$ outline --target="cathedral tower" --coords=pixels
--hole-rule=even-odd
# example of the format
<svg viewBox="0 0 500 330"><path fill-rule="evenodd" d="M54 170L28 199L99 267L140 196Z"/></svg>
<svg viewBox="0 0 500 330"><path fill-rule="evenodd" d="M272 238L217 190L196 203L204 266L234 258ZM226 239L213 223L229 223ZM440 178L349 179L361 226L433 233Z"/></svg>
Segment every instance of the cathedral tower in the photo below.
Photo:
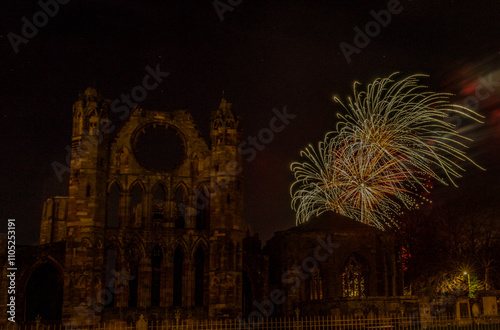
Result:
<svg viewBox="0 0 500 330"><path fill-rule="evenodd" d="M71 165L69 189L67 223L67 235L65 269L63 318L74 320L74 318L88 318L87 312L89 302L99 300L103 262L104 227L106 210L103 201L106 197L107 169L107 143L108 113L109 101L103 99L95 89L87 88L73 106L73 123L71 153ZM79 315L75 315L77 308L83 308L84 312ZM88 322L94 322L98 320L94 319Z"/></svg>
<svg viewBox="0 0 500 330"><path fill-rule="evenodd" d="M211 304L210 316L214 317L233 316L240 314L241 309L242 240L244 235L242 210L243 212L242 158L238 150L238 146L241 141L241 127L240 118L236 116L232 110L232 105L223 98L218 109L211 113L211 128L210 133L213 174L211 180L211 226L214 244L211 245L211 264L210 270L211 290L210 294Z"/></svg>

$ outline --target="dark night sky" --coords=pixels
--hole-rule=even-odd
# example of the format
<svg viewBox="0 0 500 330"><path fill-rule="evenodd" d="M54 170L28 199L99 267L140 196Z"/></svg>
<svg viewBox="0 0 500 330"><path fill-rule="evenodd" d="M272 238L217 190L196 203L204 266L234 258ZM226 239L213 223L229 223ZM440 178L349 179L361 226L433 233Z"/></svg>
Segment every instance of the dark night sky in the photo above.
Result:
<svg viewBox="0 0 500 330"><path fill-rule="evenodd" d="M211 1L144 0L140 1L96 0L73 0L59 8L59 12L26 44L19 45L19 54L15 53L7 37L10 32L21 34L23 15L30 20L40 7L36 0L4 0L0 5L0 105L1 163L0 219L16 218L18 222L17 237L20 243L35 243L38 238L42 202L53 195L67 195L67 180L59 183L51 167L53 161L65 162L65 147L70 141L72 106L79 93L89 86L97 87L106 98L113 100L142 82L146 66L159 66L171 74L139 104L142 108L163 110L190 109L201 131L207 136L210 112L218 107L223 89L237 113L243 117L244 137L257 134L261 128L268 127L273 107L281 110L284 106L297 117L264 148L252 162L245 162L245 216L248 223L267 240L275 231L294 226L295 220L290 205L289 188L293 178L289 170L290 163L297 160L301 149L322 139L325 133L335 127L335 114L342 109L332 101L332 95L347 97L355 80L365 83L396 71L403 74L426 73L432 77L426 81L434 90L458 93L457 101L476 91L479 78L493 74L493 79L500 82L500 19L500 3L486 0L466 1L401 1L402 12L391 17L391 22L347 63L339 46L341 42L353 43L356 25L362 29L373 19L370 12L386 9L389 1L243 1L220 20ZM459 189L466 189L468 183L483 178L489 187L498 186L497 165L500 133L498 103L500 88L494 84L488 98L480 102L479 112L486 116L484 127L469 130L464 126L461 131L477 139L470 154L487 168L485 173L470 168ZM491 195L491 203L498 203L498 196Z"/></svg>

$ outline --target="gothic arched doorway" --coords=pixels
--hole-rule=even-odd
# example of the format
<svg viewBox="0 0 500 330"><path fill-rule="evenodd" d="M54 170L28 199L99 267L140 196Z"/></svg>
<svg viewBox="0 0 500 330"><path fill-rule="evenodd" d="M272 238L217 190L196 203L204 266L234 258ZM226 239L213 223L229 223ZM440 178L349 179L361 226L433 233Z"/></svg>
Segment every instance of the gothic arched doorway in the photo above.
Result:
<svg viewBox="0 0 500 330"><path fill-rule="evenodd" d="M25 321L35 321L37 315L40 315L41 319L47 321L60 321L62 314L63 290L63 280L60 272L50 263L42 263L30 276L26 285L26 294Z"/></svg>

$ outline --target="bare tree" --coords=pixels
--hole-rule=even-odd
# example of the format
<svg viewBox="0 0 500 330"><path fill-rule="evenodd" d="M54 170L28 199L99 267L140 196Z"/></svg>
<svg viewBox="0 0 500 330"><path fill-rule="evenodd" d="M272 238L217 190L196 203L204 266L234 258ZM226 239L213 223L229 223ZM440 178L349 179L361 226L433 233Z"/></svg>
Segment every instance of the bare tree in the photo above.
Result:
<svg viewBox="0 0 500 330"><path fill-rule="evenodd" d="M408 212L400 218L400 228L395 232L406 255L407 260L403 260L405 267L405 285L410 286L420 293L430 295L437 294L444 291L463 290L464 277L463 273L467 272L472 279L471 291L484 288L491 289L498 287L500 248L500 202L491 202L500 195L484 188L489 186L480 182L471 189L460 189L455 194L439 205L432 207L428 204L424 209Z"/></svg>

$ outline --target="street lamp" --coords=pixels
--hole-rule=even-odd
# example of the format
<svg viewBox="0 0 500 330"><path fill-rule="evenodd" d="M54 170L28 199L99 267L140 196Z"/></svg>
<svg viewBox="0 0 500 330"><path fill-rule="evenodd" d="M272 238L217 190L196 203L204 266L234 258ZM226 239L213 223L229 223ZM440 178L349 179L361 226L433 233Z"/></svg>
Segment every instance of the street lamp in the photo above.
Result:
<svg viewBox="0 0 500 330"><path fill-rule="evenodd" d="M471 293L470 278L470 274L468 272L464 272L464 275L467 275L468 279L468 293L469 297L471 297Z"/></svg>

